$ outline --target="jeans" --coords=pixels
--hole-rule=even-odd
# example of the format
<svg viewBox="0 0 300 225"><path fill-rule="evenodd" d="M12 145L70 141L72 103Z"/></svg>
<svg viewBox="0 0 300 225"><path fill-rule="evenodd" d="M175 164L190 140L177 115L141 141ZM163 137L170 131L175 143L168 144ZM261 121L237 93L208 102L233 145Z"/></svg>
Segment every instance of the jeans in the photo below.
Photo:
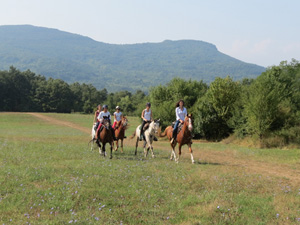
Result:
<svg viewBox="0 0 300 225"><path fill-rule="evenodd" d="M143 135L143 127L144 127L146 123L150 123L152 121L147 121L143 120L141 127L140 136Z"/></svg>
<svg viewBox="0 0 300 225"><path fill-rule="evenodd" d="M177 120L175 123L173 131L173 137L176 141L177 136L178 124L179 126L180 120Z"/></svg>

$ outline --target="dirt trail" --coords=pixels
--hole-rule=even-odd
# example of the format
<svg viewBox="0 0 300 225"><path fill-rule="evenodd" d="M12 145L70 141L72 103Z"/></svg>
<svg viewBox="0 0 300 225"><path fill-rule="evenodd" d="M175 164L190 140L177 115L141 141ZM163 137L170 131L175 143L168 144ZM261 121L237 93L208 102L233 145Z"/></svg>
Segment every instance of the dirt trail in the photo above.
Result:
<svg viewBox="0 0 300 225"><path fill-rule="evenodd" d="M248 172L271 176L276 177L289 179L289 182L296 185L300 185L300 168L298 167L293 169L287 165L279 165L267 162L260 161L253 159L243 159L235 155L233 151L229 150L223 152L204 149L196 149L194 146L194 155L195 159L201 159L200 164L204 162L206 163L217 164L227 166L234 166L243 169L247 170ZM90 134L91 130L87 128L81 126L67 121L60 120L38 113L26 113L39 118L53 124L63 126L67 126L72 128L77 129L85 133ZM155 147L163 150L170 151L170 147L167 147L160 145L160 142L166 142L164 141L155 142ZM135 146L134 140L127 139L124 145ZM183 158L189 158L191 154L187 154L187 149L183 148Z"/></svg>
<svg viewBox="0 0 300 225"><path fill-rule="evenodd" d="M81 126L77 124L75 124L71 122L60 120L47 116L43 114L37 113L26 113L28 114L36 117L46 121L52 124L66 126L76 129L88 134L91 134L91 129L86 128Z"/></svg>

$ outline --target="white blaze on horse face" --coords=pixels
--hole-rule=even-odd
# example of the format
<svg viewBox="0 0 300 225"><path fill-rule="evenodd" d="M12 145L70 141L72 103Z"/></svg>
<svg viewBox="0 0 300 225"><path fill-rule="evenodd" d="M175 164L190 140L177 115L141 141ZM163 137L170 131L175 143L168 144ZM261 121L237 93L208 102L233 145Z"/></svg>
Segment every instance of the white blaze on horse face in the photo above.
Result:
<svg viewBox="0 0 300 225"><path fill-rule="evenodd" d="M189 123L188 128L191 132L193 128L192 124L191 119L192 118L189 118Z"/></svg>

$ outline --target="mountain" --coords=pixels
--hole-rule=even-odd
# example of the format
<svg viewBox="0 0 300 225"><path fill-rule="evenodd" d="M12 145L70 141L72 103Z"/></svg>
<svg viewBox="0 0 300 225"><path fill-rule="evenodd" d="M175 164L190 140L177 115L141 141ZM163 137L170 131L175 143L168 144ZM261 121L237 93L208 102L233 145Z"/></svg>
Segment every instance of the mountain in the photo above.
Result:
<svg viewBox="0 0 300 225"><path fill-rule="evenodd" d="M187 40L172 41L168 40L158 43L128 44L124 45L108 44L96 41L91 38L54 29L39 27L28 25L11 25L7 26L0 26L0 70L7 70L12 65L21 70L25 70L29 69L34 72L49 77L62 79L68 82L80 82L91 83L99 89L106 88L110 91L128 90L133 91L139 89L146 91L151 86L168 83L173 77L179 77L187 79L203 80L208 83L212 81L217 77L224 77L229 75L236 80L244 78L254 78L264 72L265 68L257 65L246 63L219 52L215 45L201 41Z"/></svg>

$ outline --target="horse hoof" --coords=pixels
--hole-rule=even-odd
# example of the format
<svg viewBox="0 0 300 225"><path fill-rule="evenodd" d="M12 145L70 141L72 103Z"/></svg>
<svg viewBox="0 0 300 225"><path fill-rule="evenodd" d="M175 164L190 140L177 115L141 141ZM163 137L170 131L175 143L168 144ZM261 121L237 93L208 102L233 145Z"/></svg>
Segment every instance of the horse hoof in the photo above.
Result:
<svg viewBox="0 0 300 225"><path fill-rule="evenodd" d="M114 157L110 156L110 160L111 159Z"/></svg>

